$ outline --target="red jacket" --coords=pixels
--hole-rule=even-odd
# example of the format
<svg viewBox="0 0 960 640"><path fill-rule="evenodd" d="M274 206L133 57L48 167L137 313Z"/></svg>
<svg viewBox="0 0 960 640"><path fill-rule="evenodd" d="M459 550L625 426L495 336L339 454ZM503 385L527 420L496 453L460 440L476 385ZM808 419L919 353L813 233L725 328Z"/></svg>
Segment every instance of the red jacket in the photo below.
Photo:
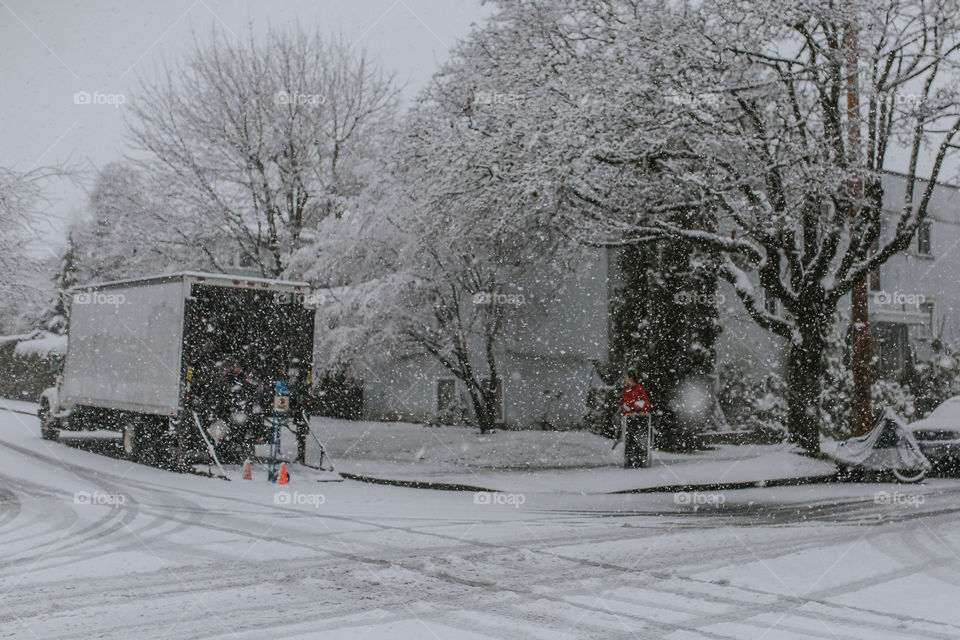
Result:
<svg viewBox="0 0 960 640"><path fill-rule="evenodd" d="M650 412L651 408L651 404L647 394L639 383L624 389L622 393L621 402L619 406L619 410L622 415L636 414L645 414Z"/></svg>

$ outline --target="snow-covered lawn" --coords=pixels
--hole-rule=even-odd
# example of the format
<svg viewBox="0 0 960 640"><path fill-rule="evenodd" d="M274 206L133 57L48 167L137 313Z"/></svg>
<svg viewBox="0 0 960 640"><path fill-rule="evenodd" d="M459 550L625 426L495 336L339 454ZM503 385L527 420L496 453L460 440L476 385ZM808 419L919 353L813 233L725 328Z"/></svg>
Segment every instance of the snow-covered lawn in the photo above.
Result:
<svg viewBox="0 0 960 640"><path fill-rule="evenodd" d="M419 465L437 471L452 471L470 469L576 468L610 466L622 463L623 451L621 446L615 451L611 450L612 441L584 431L519 431L503 430L481 435L477 428L453 426L434 427L401 422L352 421L313 417L312 426L331 454L339 459L375 460L401 464Z"/></svg>
<svg viewBox="0 0 960 640"><path fill-rule="evenodd" d="M0 410L7 410L25 414L36 415L39 405L33 402L9 399L0 397Z"/></svg>
<svg viewBox="0 0 960 640"><path fill-rule="evenodd" d="M481 435L476 429L463 427L429 427L415 424L391 422L358 422L314 417L312 424L339 471L383 479L458 484L512 492L535 492L548 491L600 493L670 485L732 483L827 475L835 471L835 465L800 455L789 445L722 445L711 450L688 454L656 452L650 469L622 469L623 447L611 450L612 441L587 432L503 431ZM315 458L316 448L312 446L308 450ZM289 452L293 444L287 442L285 448Z"/></svg>

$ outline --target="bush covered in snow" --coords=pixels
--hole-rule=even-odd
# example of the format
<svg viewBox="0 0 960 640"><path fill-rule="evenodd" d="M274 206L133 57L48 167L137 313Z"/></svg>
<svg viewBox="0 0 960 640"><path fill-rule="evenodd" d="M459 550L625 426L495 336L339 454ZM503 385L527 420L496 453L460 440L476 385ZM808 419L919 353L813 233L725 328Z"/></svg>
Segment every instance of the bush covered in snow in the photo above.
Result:
<svg viewBox="0 0 960 640"><path fill-rule="evenodd" d="M740 365L726 365L720 369L720 405L729 426L737 430L747 430L765 434L781 434L786 437L786 422L787 404L786 383L779 373L771 371L758 378L747 373Z"/></svg>
<svg viewBox="0 0 960 640"><path fill-rule="evenodd" d="M619 385L621 374L619 368L609 363L595 361L593 364L599 380L588 390L586 402L586 413L584 417L584 426L587 430L602 436L612 438L617 437L617 410L620 400L620 393L621 389Z"/></svg>
<svg viewBox="0 0 960 640"><path fill-rule="evenodd" d="M916 419L923 418L944 401L953 396L960 395L960 349L948 343L939 336L931 341L932 355L928 360L913 363L907 373L905 381L913 395L916 411Z"/></svg>
<svg viewBox="0 0 960 640"><path fill-rule="evenodd" d="M932 356L924 360L911 359L902 377L896 380L884 379L874 380L872 386L872 405L875 411L889 407L909 422L923 418L945 400L960 393L960 381L958 367L960 360L960 351L938 337L931 342ZM850 367L850 354L845 332L846 320L842 319L836 323L829 337L829 345L825 353L826 381L821 398L821 407L824 424L822 430L823 434L836 439L846 439L852 435L852 373Z"/></svg>
<svg viewBox="0 0 960 640"><path fill-rule="evenodd" d="M0 336L0 371L5 372L0 378L0 396L19 400L36 401L43 389L54 384L56 375L50 357L61 357L65 351L65 336L57 336L43 332L37 331L30 334L11 336Z"/></svg>

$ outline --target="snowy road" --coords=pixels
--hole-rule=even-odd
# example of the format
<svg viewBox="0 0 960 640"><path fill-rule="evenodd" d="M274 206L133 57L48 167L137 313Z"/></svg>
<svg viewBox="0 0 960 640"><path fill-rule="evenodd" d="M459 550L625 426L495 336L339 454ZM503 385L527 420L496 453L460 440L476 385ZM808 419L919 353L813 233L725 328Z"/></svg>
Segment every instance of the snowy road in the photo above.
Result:
<svg viewBox="0 0 960 640"><path fill-rule="evenodd" d="M7 638L534 638L960 638L960 481L939 478L923 486L853 485L755 490L679 498L710 503L695 510L672 495L581 496L540 494L522 496L522 506L475 504L473 494L417 490L355 483L319 483L298 472L284 492L266 483L261 474L252 484L176 475L40 439L34 417L0 410L0 637Z"/></svg>

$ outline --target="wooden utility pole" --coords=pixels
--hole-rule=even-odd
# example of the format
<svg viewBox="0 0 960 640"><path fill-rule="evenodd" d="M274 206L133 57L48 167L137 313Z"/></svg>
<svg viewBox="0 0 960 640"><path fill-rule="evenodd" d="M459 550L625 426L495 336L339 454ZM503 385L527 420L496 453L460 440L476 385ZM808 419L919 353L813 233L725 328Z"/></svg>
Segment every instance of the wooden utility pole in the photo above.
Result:
<svg viewBox="0 0 960 640"><path fill-rule="evenodd" d="M871 388L871 376L870 365L871 355L868 319L868 300L867 277L856 283L851 292L851 329L853 384L853 430L855 435L864 435L872 429ZM862 169L857 40L857 28L853 20L853 8L850 6L851 20L848 24L845 41L846 49L847 140L848 162L851 169L858 171ZM852 182L850 191L851 205L851 233L855 225L854 221L860 214L864 189L862 176L857 175Z"/></svg>

